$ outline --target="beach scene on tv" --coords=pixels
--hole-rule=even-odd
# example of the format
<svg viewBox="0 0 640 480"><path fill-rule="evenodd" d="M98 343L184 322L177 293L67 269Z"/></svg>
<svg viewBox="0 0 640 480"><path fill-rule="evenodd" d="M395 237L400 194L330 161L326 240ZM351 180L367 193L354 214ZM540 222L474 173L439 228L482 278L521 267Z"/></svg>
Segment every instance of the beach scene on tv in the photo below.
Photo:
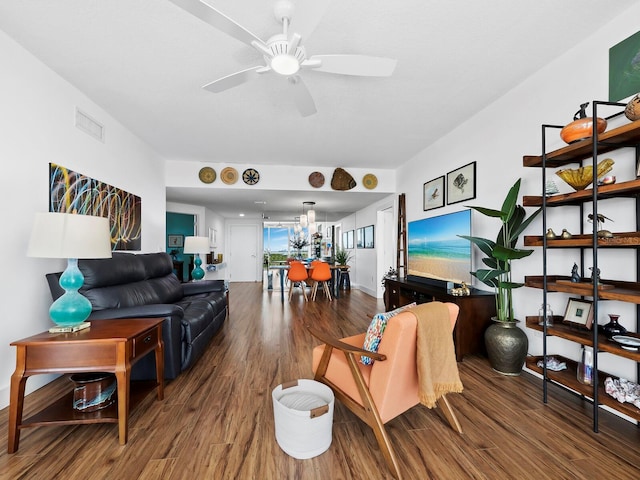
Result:
<svg viewBox="0 0 640 480"><path fill-rule="evenodd" d="M470 235L471 213L470 209L462 211L410 222L408 226L408 265L407 274L411 275L458 283L465 282L471 285L471 245L469 241L458 237L458 235Z"/></svg>

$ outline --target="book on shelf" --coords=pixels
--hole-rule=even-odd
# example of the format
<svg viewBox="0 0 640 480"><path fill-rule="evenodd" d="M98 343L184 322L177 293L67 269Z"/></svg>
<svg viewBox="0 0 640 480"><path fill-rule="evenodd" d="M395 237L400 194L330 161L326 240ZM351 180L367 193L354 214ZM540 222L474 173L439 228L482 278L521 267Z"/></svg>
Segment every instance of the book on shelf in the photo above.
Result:
<svg viewBox="0 0 640 480"><path fill-rule="evenodd" d="M84 322L78 325L70 326L54 326L49 329L49 333L71 333L79 331L90 327L90 322Z"/></svg>

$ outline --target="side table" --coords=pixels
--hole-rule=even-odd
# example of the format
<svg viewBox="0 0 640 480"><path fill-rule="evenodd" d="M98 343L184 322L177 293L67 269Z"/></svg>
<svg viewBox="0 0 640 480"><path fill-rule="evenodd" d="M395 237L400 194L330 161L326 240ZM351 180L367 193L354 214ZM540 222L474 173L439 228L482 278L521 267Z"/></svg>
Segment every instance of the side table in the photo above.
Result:
<svg viewBox="0 0 640 480"><path fill-rule="evenodd" d="M11 343L17 350L16 369L11 378L8 444L8 453L15 453L19 446L20 429L49 424L58 425L100 423L118 423L120 445L126 444L128 437L128 416L131 403L136 404L156 388L158 401L164 398L164 346L162 340L162 318L124 319L92 320L90 328L73 333L53 333L45 332ZM117 382L117 404L94 412L82 412L74 410L72 405L73 391L64 396L23 422L22 418L26 380L29 376L37 374L62 374L84 372L106 372L115 373ZM156 381L147 382L132 396L130 378L132 364L155 349L156 371Z"/></svg>

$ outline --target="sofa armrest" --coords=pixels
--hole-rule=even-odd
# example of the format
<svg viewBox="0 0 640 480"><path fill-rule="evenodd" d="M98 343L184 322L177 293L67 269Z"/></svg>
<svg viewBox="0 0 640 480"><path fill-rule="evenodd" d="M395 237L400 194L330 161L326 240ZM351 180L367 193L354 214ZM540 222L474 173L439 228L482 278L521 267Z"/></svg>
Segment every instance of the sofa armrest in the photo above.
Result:
<svg viewBox="0 0 640 480"><path fill-rule="evenodd" d="M89 320L127 318L140 318L163 317L174 317L178 322L184 317L184 312L181 307L171 304L151 304L132 307L116 308L96 310L91 313Z"/></svg>
<svg viewBox="0 0 640 480"><path fill-rule="evenodd" d="M202 293L215 292L224 292L225 290L224 280L201 280L203 281L191 282L182 284L184 296L188 296Z"/></svg>

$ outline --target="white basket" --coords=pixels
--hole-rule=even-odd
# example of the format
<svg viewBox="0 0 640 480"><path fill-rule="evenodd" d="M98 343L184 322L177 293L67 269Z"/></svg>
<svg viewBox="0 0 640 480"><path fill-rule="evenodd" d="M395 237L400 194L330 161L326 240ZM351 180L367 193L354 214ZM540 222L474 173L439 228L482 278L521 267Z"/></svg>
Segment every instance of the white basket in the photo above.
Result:
<svg viewBox="0 0 640 480"><path fill-rule="evenodd" d="M274 412L276 440L283 451L294 458L301 459L307 459L319 455L328 449L332 441L332 425L334 405L334 395L331 389L322 383L311 380L302 379L284 383L275 388L272 393Z"/></svg>

